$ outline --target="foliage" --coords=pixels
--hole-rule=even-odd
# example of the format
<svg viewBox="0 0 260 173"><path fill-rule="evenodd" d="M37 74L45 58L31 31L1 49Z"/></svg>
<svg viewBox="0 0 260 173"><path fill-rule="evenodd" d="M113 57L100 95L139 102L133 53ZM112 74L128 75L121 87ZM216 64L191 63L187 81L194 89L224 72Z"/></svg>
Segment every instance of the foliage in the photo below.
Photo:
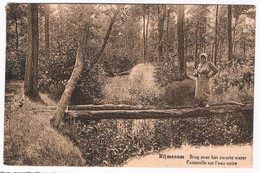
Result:
<svg viewBox="0 0 260 173"><path fill-rule="evenodd" d="M25 56L26 56L24 51L20 50L21 51L7 52L7 56L10 57L6 59L6 79L10 80L11 79L20 79L18 80L24 79L25 67Z"/></svg>
<svg viewBox="0 0 260 173"><path fill-rule="evenodd" d="M100 60L90 74L85 74L88 68L100 46L111 17L116 5L92 4L51 4L49 13L50 39L50 59L45 58L44 5L39 5L39 65L40 91L49 93L53 99L58 100L72 71L76 55L78 31L79 27L86 22L90 22L89 42L86 46L85 66L80 80L72 98L72 103L78 104L93 103L99 103L102 98L101 92L102 84L106 82L105 76L114 76L121 72L128 71L137 64L143 62L143 51L142 24L143 6L137 5L124 5L113 27L110 38ZM149 13L149 22L147 38L146 62L157 63L156 68L155 77L157 84L161 87L165 87L174 81L183 79L179 72L179 67L176 63L177 43L176 25L177 11L177 5L167 5L166 10L169 14L168 31L164 27L162 42L163 56L161 60L155 62L158 58L158 14L158 5L146 5L147 18ZM211 58L213 51L212 47L215 37L215 5L185 5L184 27L185 49L185 57L187 61L195 61L195 47L197 42L198 55L202 52L207 52ZM25 4L10 3L6 7L7 20L6 25L7 32L6 61L6 77L9 79L14 78L19 79L23 79L24 75L24 64L26 55L27 43L27 23L26 19L27 5ZM249 68L253 68L255 40L255 6L247 6L235 5L232 9L234 21L232 30L234 39L233 40L235 59L241 66L245 65L248 66L248 60L251 64ZM227 7L219 5L219 9L217 34L218 52L217 65L223 72L227 71L229 67L225 65L227 57L227 41L226 37L227 29ZM166 57L167 48L170 55ZM77 102L76 96L81 96ZM239 73L243 76L243 72Z"/></svg>
<svg viewBox="0 0 260 173"><path fill-rule="evenodd" d="M121 50L117 50L112 56L108 54L104 54L103 57L109 57L107 58L103 58L104 63L103 66L108 77L109 76L113 76L125 71L129 70L136 64L136 60L134 58L132 59L129 58L130 55L125 52ZM121 52L118 52L119 51Z"/></svg>
<svg viewBox="0 0 260 173"><path fill-rule="evenodd" d="M55 56L56 57L51 57L52 61L44 65L45 73L45 78L41 81L40 86L41 91L47 93L51 95L54 100L59 100L61 95L70 76L73 70L76 54L76 47L71 46L61 57ZM81 77L73 93L71 100L71 104L82 104L93 103L103 96L100 94L101 90L102 81L101 79L104 72L100 66L95 66L89 74L86 66L89 61L85 57L85 65L81 74ZM54 85L54 87L50 86Z"/></svg>
<svg viewBox="0 0 260 173"><path fill-rule="evenodd" d="M11 3L13 4L8 4L6 7L6 32L7 30L6 37L6 78L9 79L23 79L24 77L24 71L26 52L27 42L26 13L26 5L22 4L17 4Z"/></svg>
<svg viewBox="0 0 260 173"><path fill-rule="evenodd" d="M190 106L194 105L195 86L195 81L192 79L185 79L181 81L175 81L171 83L164 88L163 100L162 101L164 105L171 106Z"/></svg>
<svg viewBox="0 0 260 173"><path fill-rule="evenodd" d="M229 62L224 62L222 65L223 68L220 74L211 81L212 91L213 95L212 99L211 99L213 103L225 102L229 101L233 101L245 103L252 103L254 99L254 85L253 87L254 82L254 78L253 65L251 61L245 62L243 63L244 65L241 64L239 59L235 60L237 61Z"/></svg>
<svg viewBox="0 0 260 173"><path fill-rule="evenodd" d="M162 87L166 86L174 81L179 81L184 79L184 77L182 73L180 71L179 65L178 65L172 61L163 61L165 62L160 62L156 64L156 67L154 72L155 82Z"/></svg>
<svg viewBox="0 0 260 173"><path fill-rule="evenodd" d="M66 117L63 133L69 136L80 149L85 159L88 166L122 166L127 160L136 156L141 156L167 148L181 147L184 145L207 146L211 145L218 146L237 144L244 144L252 142L252 122L244 117L242 113L237 114L229 114L225 116L219 115L213 115L209 117L203 117L180 119L172 119L162 120L158 119L140 120L102 120L81 122L71 117Z"/></svg>
<svg viewBox="0 0 260 173"><path fill-rule="evenodd" d="M52 13L57 13L56 18L50 22L50 25L55 27L50 28L50 32L58 37L54 40L49 40L52 45L50 59L48 60L44 59L41 63L40 66L42 74L41 74L43 79L40 85L41 91L49 93L54 100L59 100L61 95L70 76L73 70L78 45L77 42L79 26L82 25L82 22L89 22L91 27L90 33L85 33L89 38L88 43L86 46L86 53L84 59L85 65L82 72L81 77L73 93L71 100L71 104L78 104L97 103L99 98L101 98L100 90L102 83L101 77L104 73L100 64L96 66L89 72L88 67L92 61L99 46L96 45L100 42L95 42L97 38L96 39L93 32L96 27L92 20L88 21L90 16L94 14L92 5L81 6L78 4L64 5L60 4L50 12ZM57 87L53 89L47 87L53 84ZM66 32L66 36L64 36L64 30L69 30L69 32ZM82 15L83 11L88 11ZM63 23L66 27L61 27ZM82 21L77 19L82 18Z"/></svg>

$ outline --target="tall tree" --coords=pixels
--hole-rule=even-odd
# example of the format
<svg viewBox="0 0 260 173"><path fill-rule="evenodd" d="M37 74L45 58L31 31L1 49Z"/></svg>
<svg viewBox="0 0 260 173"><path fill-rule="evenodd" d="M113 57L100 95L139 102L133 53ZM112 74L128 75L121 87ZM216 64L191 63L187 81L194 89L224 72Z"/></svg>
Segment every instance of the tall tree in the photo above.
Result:
<svg viewBox="0 0 260 173"><path fill-rule="evenodd" d="M16 12L18 10L15 10L14 13L15 26L16 40L16 50L18 50L19 43L19 39L18 26L18 18Z"/></svg>
<svg viewBox="0 0 260 173"><path fill-rule="evenodd" d="M186 73L186 62L184 54L184 33L183 29L184 21L183 23L184 19L184 5L179 5L178 8L177 26L178 43L178 55L180 67L181 74L182 73L185 77Z"/></svg>
<svg viewBox="0 0 260 173"><path fill-rule="evenodd" d="M144 4L143 6L143 61L145 64L146 60L146 32L145 34L146 30L145 32L146 28L145 21L146 8Z"/></svg>
<svg viewBox="0 0 260 173"><path fill-rule="evenodd" d="M74 68L70 78L61 97L60 101L55 112L55 117L51 120L51 125L52 123L53 127L58 128L63 117L64 113L66 109L69 104L69 102L75 88L80 76L84 63L83 57L85 56L85 47L87 43L88 37L88 35L84 36L85 33L89 34L89 24L87 24L87 25L81 28L80 27L79 41L79 45L77 51L76 60ZM118 7L115 13L110 22L108 29L104 38L103 43L100 49L95 56L95 58L91 63L88 69L87 74L88 74L95 65L100 57L105 48L114 23L118 14L120 8Z"/></svg>
<svg viewBox="0 0 260 173"><path fill-rule="evenodd" d="M147 19L146 26L146 30L145 34L146 32L145 40L146 38L145 45L145 49L147 53L148 47L148 32L149 28L148 30L149 26L150 17L149 10L149 6L147 6Z"/></svg>
<svg viewBox="0 0 260 173"><path fill-rule="evenodd" d="M217 35L218 31L218 10L219 6L217 4L216 8L216 12L215 23L215 36L214 40L215 38L214 42L214 46L215 48L213 61L216 66L217 60L218 46L218 39Z"/></svg>
<svg viewBox="0 0 260 173"><path fill-rule="evenodd" d="M228 5L228 60L231 61L232 59L233 53L232 38L232 6L230 5Z"/></svg>
<svg viewBox="0 0 260 173"><path fill-rule="evenodd" d="M28 4L28 47L26 60L25 69L25 81L24 85L25 95L35 99L38 95L38 53L39 41L38 20L38 4Z"/></svg>
<svg viewBox="0 0 260 173"><path fill-rule="evenodd" d="M199 10L199 6L197 6L195 10L196 11L195 14L195 55L194 60L195 58L194 67L197 68L198 62L198 38L199 22L200 15Z"/></svg>
<svg viewBox="0 0 260 173"><path fill-rule="evenodd" d="M162 60L163 54L163 40L164 28L164 24L166 16L166 5L162 5L158 6L158 60Z"/></svg>
<svg viewBox="0 0 260 173"><path fill-rule="evenodd" d="M49 59L50 54L49 51L49 4L45 4L45 54L47 59Z"/></svg>
<svg viewBox="0 0 260 173"><path fill-rule="evenodd" d="M168 61L169 55L169 28L170 14L171 9L170 7L167 11L167 15L166 26L166 58Z"/></svg>

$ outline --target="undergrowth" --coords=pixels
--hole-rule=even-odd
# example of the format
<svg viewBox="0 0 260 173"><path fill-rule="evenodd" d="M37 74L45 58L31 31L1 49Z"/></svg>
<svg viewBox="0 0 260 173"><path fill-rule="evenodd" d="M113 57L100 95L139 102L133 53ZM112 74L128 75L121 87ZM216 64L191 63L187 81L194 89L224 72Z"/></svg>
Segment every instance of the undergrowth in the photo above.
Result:
<svg viewBox="0 0 260 173"><path fill-rule="evenodd" d="M233 113L225 116L217 115L213 115L209 117L204 117L171 119L126 120L107 120L89 121L83 122L67 116L65 119L65 125L62 133L69 137L78 146L82 153L87 165L92 166L121 166L127 162L132 157L146 155L167 148L179 148L185 145L198 146L212 146L237 145L252 144L252 119L246 117L253 117L249 115L244 116L242 113Z"/></svg>
<svg viewBox="0 0 260 173"><path fill-rule="evenodd" d="M31 111L31 108L38 106L42 106L41 104L35 103L22 96L22 87L18 87L20 88L18 92L14 97L10 103L6 103L5 108L5 116L4 139L4 164L9 165L23 165L46 166L80 166L85 165L85 160L81 157L81 153L79 149L69 140L69 138L62 135L60 133L50 126L49 120L53 115L49 112L38 112L38 113ZM41 94L42 99L48 104L53 104L52 100L47 100L46 96ZM13 83L10 85L18 85ZM22 86L22 83L18 84Z"/></svg>

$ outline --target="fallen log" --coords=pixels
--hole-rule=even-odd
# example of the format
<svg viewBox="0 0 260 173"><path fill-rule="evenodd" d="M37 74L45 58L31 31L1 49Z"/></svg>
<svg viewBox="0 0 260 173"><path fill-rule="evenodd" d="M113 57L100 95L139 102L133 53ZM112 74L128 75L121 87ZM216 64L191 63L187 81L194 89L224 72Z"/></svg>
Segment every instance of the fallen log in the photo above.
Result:
<svg viewBox="0 0 260 173"><path fill-rule="evenodd" d="M72 105L68 106L68 110L140 110L155 109L155 107L144 107L141 105L135 105L137 106L131 105L123 105L125 104L120 105L106 104L104 105ZM31 108L31 110L39 111L50 110L56 110L57 106L39 106L37 107Z"/></svg>
<svg viewBox="0 0 260 173"><path fill-rule="evenodd" d="M150 108L144 108L143 106L139 105L135 106L131 105L118 105L109 104L105 105L70 105L68 108L68 110L137 110L148 109L152 109Z"/></svg>
<svg viewBox="0 0 260 173"><path fill-rule="evenodd" d="M175 106L157 107L153 106L147 107L145 107L141 105L131 105L121 104L117 105L111 104L97 105L91 104L89 105L70 105L68 106L68 110L73 110L77 111L84 110L149 110L153 109L157 110L176 109L183 109L194 108L194 106ZM31 110L36 111L41 111L41 112L45 110L47 111L56 110L57 106L37 106L39 107L35 107L31 108ZM229 102L212 105L212 107L221 106L225 106L236 105L245 106L245 104L236 102L231 102L231 101Z"/></svg>
<svg viewBox="0 0 260 173"><path fill-rule="evenodd" d="M202 107L187 108L179 109L157 109L135 110L70 110L66 113L69 115L84 120L108 119L154 119L175 118L183 118L194 117L207 116L219 114L223 114L224 115L230 113L241 112L247 116L252 116L253 114L253 105L235 105L229 104L231 105L218 105L212 106L208 108Z"/></svg>
<svg viewBox="0 0 260 173"><path fill-rule="evenodd" d="M163 108L151 107L145 107L141 105L126 105L122 104L120 105L106 104L104 105L72 105L68 106L68 110L140 110L157 109L170 109L168 108L175 109L185 108L189 108L192 106L183 106L167 107ZM36 111L41 111L48 110L48 111L52 110L56 110L57 106L37 106L39 107L35 107L31 108L31 110Z"/></svg>

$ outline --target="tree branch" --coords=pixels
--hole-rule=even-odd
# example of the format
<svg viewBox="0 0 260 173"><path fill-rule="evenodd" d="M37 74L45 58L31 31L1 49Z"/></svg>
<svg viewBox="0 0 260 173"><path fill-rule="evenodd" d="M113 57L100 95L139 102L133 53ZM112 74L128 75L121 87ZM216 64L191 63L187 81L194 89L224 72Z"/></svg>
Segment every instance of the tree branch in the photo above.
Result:
<svg viewBox="0 0 260 173"><path fill-rule="evenodd" d="M107 31L103 41L103 43L101 47L97 53L94 57L95 57L89 66L89 69L88 69L86 74L88 75L94 67L100 58L100 57L104 50L108 41L110 33L111 33L113 25L115 22L117 16L121 8L122 7L118 7L113 17L112 18Z"/></svg>

